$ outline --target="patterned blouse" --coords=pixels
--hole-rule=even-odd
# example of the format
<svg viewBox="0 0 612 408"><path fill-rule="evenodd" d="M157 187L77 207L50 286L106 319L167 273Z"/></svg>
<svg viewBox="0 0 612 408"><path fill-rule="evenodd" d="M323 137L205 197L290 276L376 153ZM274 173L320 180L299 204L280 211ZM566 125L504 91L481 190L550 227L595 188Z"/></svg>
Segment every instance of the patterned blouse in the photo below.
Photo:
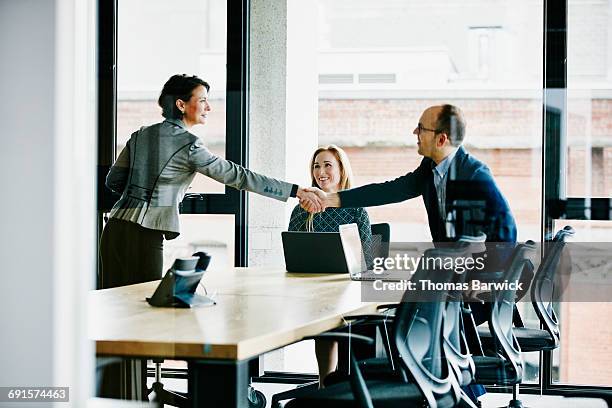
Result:
<svg viewBox="0 0 612 408"><path fill-rule="evenodd" d="M357 208L327 208L324 212L315 214L313 220L313 230L317 232L339 232L339 225L357 223L366 264L370 268L373 263L372 237L370 221L368 214L364 208L359 207ZM307 231L307 221L309 213L297 205L293 210L291 216L288 229L290 231Z"/></svg>

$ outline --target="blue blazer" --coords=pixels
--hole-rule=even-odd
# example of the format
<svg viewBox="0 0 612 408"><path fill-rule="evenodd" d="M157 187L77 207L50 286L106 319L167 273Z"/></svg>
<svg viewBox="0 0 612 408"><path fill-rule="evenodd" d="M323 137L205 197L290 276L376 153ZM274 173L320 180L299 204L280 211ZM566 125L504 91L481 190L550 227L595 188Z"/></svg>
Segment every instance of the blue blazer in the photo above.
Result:
<svg viewBox="0 0 612 408"><path fill-rule="evenodd" d="M474 203L478 202L484 204L484 219L482 223L482 229L487 235L487 242L516 242L516 225L507 201L497 186L489 169L486 165L469 154L464 148L460 145L449 168L446 180L446 209L450 209L456 200L463 200ZM439 216L437 193L434 185L433 170L435 162L429 158L424 158L417 169L405 175L390 181L366 185L358 188L339 192L342 207L364 207L375 206L404 201L415 197L422 196L428 216L429 227L434 242L448 242L456 238L446 236L446 221Z"/></svg>

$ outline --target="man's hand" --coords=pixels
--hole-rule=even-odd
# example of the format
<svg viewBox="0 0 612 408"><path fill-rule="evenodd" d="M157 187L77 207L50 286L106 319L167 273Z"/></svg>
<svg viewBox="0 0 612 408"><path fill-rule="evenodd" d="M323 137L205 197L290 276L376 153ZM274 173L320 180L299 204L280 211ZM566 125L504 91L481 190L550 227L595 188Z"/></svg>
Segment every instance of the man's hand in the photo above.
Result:
<svg viewBox="0 0 612 408"><path fill-rule="evenodd" d="M315 187L309 187L304 189L305 192L312 193L316 195L319 199L321 203L322 208L318 211L312 206L309 202L300 200L300 205L307 211L315 213L323 211L329 207L340 207L340 201L338 193L327 193Z"/></svg>
<svg viewBox="0 0 612 408"><path fill-rule="evenodd" d="M310 188L303 188L299 187L296 195L299 200L301 206L307 211L315 213L322 212L325 208L322 201L321 197L314 191ZM322 190L321 193L326 194L322 192Z"/></svg>

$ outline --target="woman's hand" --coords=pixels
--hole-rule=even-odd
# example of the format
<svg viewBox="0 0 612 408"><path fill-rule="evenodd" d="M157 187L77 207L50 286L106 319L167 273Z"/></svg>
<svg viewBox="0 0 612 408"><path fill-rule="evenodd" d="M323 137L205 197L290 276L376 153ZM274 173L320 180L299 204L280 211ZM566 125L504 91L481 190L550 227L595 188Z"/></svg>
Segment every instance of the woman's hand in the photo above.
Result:
<svg viewBox="0 0 612 408"><path fill-rule="evenodd" d="M299 200L301 206L307 211L314 213L322 212L325 208L322 201L321 196L314 190L318 190L320 192L324 194L321 190L314 188L303 188L299 187L296 195Z"/></svg>
<svg viewBox="0 0 612 408"><path fill-rule="evenodd" d="M314 194L318 200L320 205L318 207L312 204L312 202L308 200L302 200L299 195L299 189L298 192L298 198L300 198L300 204L304 210L314 213L325 211L324 210L329 207L340 207L340 201L338 193L327 193L315 187L307 187L309 188L300 189L306 194Z"/></svg>

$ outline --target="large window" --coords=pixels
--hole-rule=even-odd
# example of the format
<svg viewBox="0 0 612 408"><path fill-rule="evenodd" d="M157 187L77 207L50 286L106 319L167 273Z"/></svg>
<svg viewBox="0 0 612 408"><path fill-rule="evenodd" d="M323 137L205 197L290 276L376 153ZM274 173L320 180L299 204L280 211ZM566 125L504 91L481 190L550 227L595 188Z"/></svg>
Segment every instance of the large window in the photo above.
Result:
<svg viewBox="0 0 612 408"><path fill-rule="evenodd" d="M423 110L429 106L444 103L456 104L464 111L467 122L466 149L490 167L516 218L520 240L540 240L542 175L541 171L543 50L543 2L530 0L491 2L487 0L471 1L417 1L317 0L317 54L319 91L318 104L318 146L334 143L346 150L358 185L393 179L415 169L423 158L417 154L416 136L412 133ZM391 242L399 246L411 242L431 241L426 212L422 200L418 198L406 202L367 209L372 223L387 222L391 227ZM538 381L539 355L527 355L526 381ZM538 326L537 317L522 304L527 324ZM309 368L307 360L301 367L285 364L285 369ZM308 163L302 163L305 172Z"/></svg>
<svg viewBox="0 0 612 408"><path fill-rule="evenodd" d="M163 121L157 99L164 83L173 74L197 75L211 85L209 96L211 110L207 124L195 126L190 130L201 138L208 149L218 156L225 157L226 147L226 113L227 9L226 0L193 0L177 3L165 0L120 0L118 4L117 105L117 156L132 133L142 127ZM166 241L164 253L164 272L176 257L189 255L196 251L203 250L212 254L211 268L234 265L234 217L230 215L209 215L183 214L181 218L181 235L176 240ZM225 186L198 173L187 193L224 193Z"/></svg>
<svg viewBox="0 0 612 408"><path fill-rule="evenodd" d="M163 121L157 99L165 81L173 74L197 75L210 84L209 100L212 109L205 126L194 126L190 131L200 137L211 152L240 164L244 163L242 150L245 145L246 133L244 112L238 107L243 105L245 63L242 57L245 23L242 17L246 2L221 0L189 0L178 2L163 0L120 0L100 3L99 14L102 22L99 27L101 92L100 115L100 164L103 171L98 182L103 182L107 168L124 147L131 134L142 127ZM164 272L170 267L175 258L188 256L197 251L205 251L213 257L209 269L219 269L244 264L246 227L244 220L245 195L235 190L230 191L221 184L205 176L197 174L181 206L181 234L178 238L164 243ZM99 189L103 198L100 202L100 212L108 212L112 203L107 191ZM185 362L165 361L164 367L182 368L186 366Z"/></svg>
<svg viewBox="0 0 612 408"><path fill-rule="evenodd" d="M210 0L175 2L163 0L120 0L118 4L117 119L117 155L133 131L141 127L162 121L161 110L157 105L157 99L165 81L173 74L197 75L211 85L209 100L212 108L207 125L194 127L192 131L206 141L207 148L221 157L225 156L226 122L225 112L226 98L226 23L227 19L226 0ZM224 185L198 174L189 192L224 192Z"/></svg>
<svg viewBox="0 0 612 408"><path fill-rule="evenodd" d="M344 147L349 155L358 185L392 179L415 169L423 158L417 154L416 137L412 133L423 110L431 105L450 103L460 107L464 112L467 122L466 149L490 167L501 190L508 200L517 222L519 240L539 240L541 217L541 127L543 62L542 1L494 2L487 1L413 2L323 1L319 0L319 145L334 143ZM423 200L419 198L401 203L367 209L372 221L391 223L391 242L399 248L402 242L431 241ZM538 380L539 355L532 353L526 356L526 382ZM538 325L537 318L525 304L520 304L528 325Z"/></svg>
<svg viewBox="0 0 612 408"><path fill-rule="evenodd" d="M395 178L416 168L421 159L416 150L416 138L412 133L423 110L432 104L451 103L463 109L467 122L467 135L464 144L471 153L489 165L517 220L520 239L539 239L540 218L541 158L542 10L542 1L496 2L483 1L417 2L390 1L380 2L344 0L330 1L318 1L319 22L319 146L335 142L348 152L358 185ZM427 241L431 239L422 200L418 199L402 203L367 209L373 222L391 222L392 241Z"/></svg>
<svg viewBox="0 0 612 408"><path fill-rule="evenodd" d="M561 167L561 195L584 205L580 214L569 214L571 218L582 218L582 220L556 220L556 226L572 225L576 231L574 240L581 243L596 242L612 242L612 223L608 220L599 220L592 207L598 199L612 197L612 8L610 0L588 1L569 0L568 4L567 23L567 128L565 143L561 144ZM554 353L553 381L562 384L609 386L612 382L612 353L609 346L612 342L612 333L609 329L611 321L612 305L604 299L593 299L593 302L560 303L560 312L562 339L560 349Z"/></svg>

